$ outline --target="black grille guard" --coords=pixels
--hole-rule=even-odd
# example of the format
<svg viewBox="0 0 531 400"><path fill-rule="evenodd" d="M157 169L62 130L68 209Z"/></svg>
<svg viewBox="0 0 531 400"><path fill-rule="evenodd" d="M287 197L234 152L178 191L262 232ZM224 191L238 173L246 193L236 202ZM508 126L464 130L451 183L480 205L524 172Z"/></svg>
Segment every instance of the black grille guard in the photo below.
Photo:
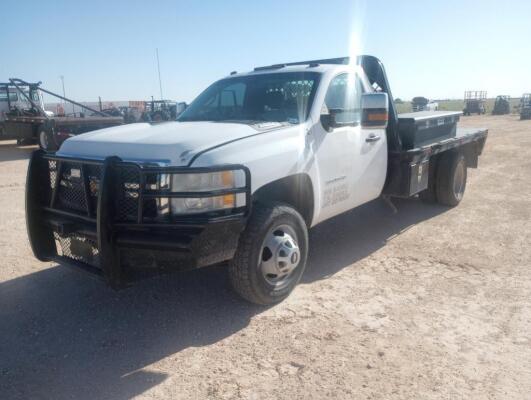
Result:
<svg viewBox="0 0 531 400"><path fill-rule="evenodd" d="M222 165L214 167L174 167L144 166L138 163L126 162L115 156L109 157L102 161L97 160L73 158L44 153L41 149L33 153L29 164L26 185L26 221L29 240L35 256L42 261L58 260L58 256L52 228L45 222L51 215L66 222L77 221L85 225L95 227L95 239L99 253L100 265L99 269L80 263L83 269L95 269L90 271L105 278L112 287L119 287L123 283L116 232L132 229L158 230L199 227L220 222L245 219L249 215L251 206L251 186L249 169L242 165ZM188 216L176 217L169 215L166 221L146 221L143 213L145 200L156 198L181 198L217 196L244 193L246 200L245 206L225 212L196 214ZM200 192L171 192L167 190L146 190L146 184L148 175L219 172L226 170L242 170L245 175L245 186L240 188ZM57 206L58 194L62 178L61 169L67 163L81 164L80 177L83 187L84 202L87 206L85 213L61 209ZM116 220L117 204L116 189L120 187L118 172L123 168L134 169L139 177L138 200L138 209L135 220L125 222ZM97 202L90 199L91 191L87 170L91 166L100 166L102 170L97 192ZM57 170L55 182L51 182L49 161L55 161Z"/></svg>

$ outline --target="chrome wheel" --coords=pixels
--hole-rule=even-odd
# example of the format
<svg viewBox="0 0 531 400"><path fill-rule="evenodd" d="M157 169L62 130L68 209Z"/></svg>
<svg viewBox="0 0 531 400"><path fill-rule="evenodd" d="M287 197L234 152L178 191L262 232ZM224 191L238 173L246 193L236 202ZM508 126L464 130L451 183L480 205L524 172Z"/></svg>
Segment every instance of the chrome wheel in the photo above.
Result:
<svg viewBox="0 0 531 400"><path fill-rule="evenodd" d="M259 267L263 277L271 285L280 288L289 284L293 272L299 264L301 259L301 253L299 248L297 235L292 227L285 225L279 225L271 229L265 237L260 254Z"/></svg>
<svg viewBox="0 0 531 400"><path fill-rule="evenodd" d="M455 198L459 201L463 198L465 186L466 172L466 166L463 158L456 166L453 184L453 190Z"/></svg>
<svg viewBox="0 0 531 400"><path fill-rule="evenodd" d="M39 139L40 145L43 150L47 150L48 148L49 142L48 144L48 139L46 131L42 130L39 135Z"/></svg>

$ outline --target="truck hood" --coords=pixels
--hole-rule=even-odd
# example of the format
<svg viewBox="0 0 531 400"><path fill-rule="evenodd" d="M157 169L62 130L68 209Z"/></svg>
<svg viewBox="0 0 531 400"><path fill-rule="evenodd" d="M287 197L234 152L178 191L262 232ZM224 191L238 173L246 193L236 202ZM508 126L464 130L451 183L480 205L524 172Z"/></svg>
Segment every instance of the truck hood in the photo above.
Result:
<svg viewBox="0 0 531 400"><path fill-rule="evenodd" d="M175 166L183 166L188 165L194 155L214 147L263 132L278 129L284 125L277 123L271 123L255 125L250 125L235 123L200 122L165 122L161 123L138 123L103 129L75 136L66 140L56 154L63 156L96 159L103 159L109 156L117 156L125 161L150 162Z"/></svg>

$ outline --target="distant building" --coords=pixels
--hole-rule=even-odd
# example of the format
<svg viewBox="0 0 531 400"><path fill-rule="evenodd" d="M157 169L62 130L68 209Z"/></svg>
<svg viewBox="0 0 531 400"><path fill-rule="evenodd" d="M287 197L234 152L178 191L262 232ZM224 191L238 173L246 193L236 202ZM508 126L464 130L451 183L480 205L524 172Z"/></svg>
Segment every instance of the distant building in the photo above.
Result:
<svg viewBox="0 0 531 400"><path fill-rule="evenodd" d="M61 102L51 102L49 103L45 103L45 109L53 112L57 115L68 114L82 112L87 112L87 110L84 110L80 107L73 105L70 103L65 104ZM140 112L144 111L145 105L145 101L101 101L101 106L102 110L121 107L134 107L138 108ZM100 110L100 102L78 102L81 104L89 107L96 110Z"/></svg>

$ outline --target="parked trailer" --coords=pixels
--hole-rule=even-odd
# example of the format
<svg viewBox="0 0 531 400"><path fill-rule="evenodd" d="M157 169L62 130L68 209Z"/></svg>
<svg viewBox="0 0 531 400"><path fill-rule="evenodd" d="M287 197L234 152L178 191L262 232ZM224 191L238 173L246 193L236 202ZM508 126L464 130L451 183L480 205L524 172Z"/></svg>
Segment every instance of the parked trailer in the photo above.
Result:
<svg viewBox="0 0 531 400"><path fill-rule="evenodd" d="M486 113L486 109L485 105L487 96L487 91L466 91L464 96L464 100L465 106L463 110L463 115L469 115L477 113L479 115Z"/></svg>
<svg viewBox="0 0 531 400"><path fill-rule="evenodd" d="M527 119L531 119L531 93L525 93L527 94L523 94L520 103L520 119L523 120Z"/></svg>
<svg viewBox="0 0 531 400"><path fill-rule="evenodd" d="M7 97L7 109L4 113L4 128L0 139L17 139L18 144L38 142L42 148L51 149L58 149L64 140L74 135L108 127L120 125L124 123L123 117L114 117L104 112L96 110L45 89L41 86L41 82L35 83L30 83L17 78L11 78L8 83L0 83L0 93L4 93L3 97ZM44 110L42 98L42 93L48 94L87 111L92 112L93 116L87 116L82 112L59 116ZM18 104L12 103L8 94L14 91L20 97L24 98L26 106L22 107Z"/></svg>

